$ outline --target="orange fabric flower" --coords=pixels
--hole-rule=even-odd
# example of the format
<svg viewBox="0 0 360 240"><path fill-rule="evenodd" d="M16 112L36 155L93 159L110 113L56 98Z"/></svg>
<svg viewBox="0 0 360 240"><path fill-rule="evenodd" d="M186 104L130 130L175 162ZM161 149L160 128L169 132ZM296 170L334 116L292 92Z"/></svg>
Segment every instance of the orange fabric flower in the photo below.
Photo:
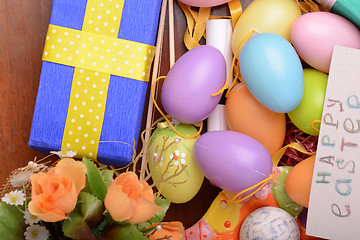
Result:
<svg viewBox="0 0 360 240"><path fill-rule="evenodd" d="M53 168L46 173L41 172L41 173L31 175L30 177L32 185L32 199L28 206L30 213L37 216L42 220L48 222L56 222L67 218L66 214L70 213L76 206L77 198L79 193L85 186L85 174L87 170L84 164L71 158L64 158Z"/></svg>
<svg viewBox="0 0 360 240"><path fill-rule="evenodd" d="M165 239L166 236L171 236L171 240L183 240L184 236L184 228L182 223L180 222L174 221L176 222L164 222L160 224L161 226L161 230L157 230L150 236L147 238L150 240ZM157 225L153 225L150 227L154 227Z"/></svg>
<svg viewBox="0 0 360 240"><path fill-rule="evenodd" d="M151 218L157 212L162 210L162 208L154 203L154 197L152 188L148 184L148 183L142 180L138 180L137 175L133 172L126 172L118 176L110 185L106 196L104 202L106 208L109 212L113 219L117 221L128 221L134 224L140 223L145 221Z"/></svg>

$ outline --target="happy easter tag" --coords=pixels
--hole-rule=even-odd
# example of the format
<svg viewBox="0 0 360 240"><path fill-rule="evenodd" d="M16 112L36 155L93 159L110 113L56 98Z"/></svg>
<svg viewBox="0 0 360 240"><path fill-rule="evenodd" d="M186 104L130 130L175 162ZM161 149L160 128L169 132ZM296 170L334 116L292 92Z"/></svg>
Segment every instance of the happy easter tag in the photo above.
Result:
<svg viewBox="0 0 360 240"><path fill-rule="evenodd" d="M335 46L333 53L323 111L311 190L307 223L307 234L329 239L359 239L360 229L358 226L360 218L360 114L360 51L353 49L339 46Z"/></svg>

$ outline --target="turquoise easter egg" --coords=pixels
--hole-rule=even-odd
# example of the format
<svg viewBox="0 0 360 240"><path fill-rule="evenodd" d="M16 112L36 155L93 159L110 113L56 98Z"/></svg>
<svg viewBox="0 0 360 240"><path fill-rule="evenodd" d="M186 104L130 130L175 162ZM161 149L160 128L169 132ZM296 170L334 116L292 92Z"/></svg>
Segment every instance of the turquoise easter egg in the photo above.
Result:
<svg viewBox="0 0 360 240"><path fill-rule="evenodd" d="M167 123L159 123L150 140L149 149L147 156L149 169L152 176L152 179L156 187L165 198L174 203L185 203L192 199L198 192L203 182L204 176L195 163L193 157L193 150L195 142L195 138L191 138L189 139L181 137L169 127ZM191 136L197 133L197 129L193 126L189 124L178 124L176 127L177 131L186 136Z"/></svg>
<svg viewBox="0 0 360 240"><path fill-rule="evenodd" d="M295 109L300 103L302 99L304 90L304 79L302 66L299 58L295 50L292 46L286 39L279 35L271 33L261 33L257 34L247 41L242 50L239 57L239 65L242 77L246 85L255 98L266 107L275 112L286 113Z"/></svg>

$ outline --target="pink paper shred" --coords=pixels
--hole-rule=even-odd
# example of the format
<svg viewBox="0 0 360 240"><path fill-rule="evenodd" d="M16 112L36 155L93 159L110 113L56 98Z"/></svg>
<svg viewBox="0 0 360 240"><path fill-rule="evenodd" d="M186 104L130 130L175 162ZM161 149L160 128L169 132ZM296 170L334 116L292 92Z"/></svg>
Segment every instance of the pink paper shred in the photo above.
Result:
<svg viewBox="0 0 360 240"><path fill-rule="evenodd" d="M284 145L286 145L290 143L295 142L299 143L306 151L311 152L315 152L317 147L318 137L316 136L312 136L305 133L300 130L289 120L287 120L287 128L285 138ZM309 157L309 155L300 152L292 148L288 148L279 163L279 165L286 166L295 166L296 164Z"/></svg>

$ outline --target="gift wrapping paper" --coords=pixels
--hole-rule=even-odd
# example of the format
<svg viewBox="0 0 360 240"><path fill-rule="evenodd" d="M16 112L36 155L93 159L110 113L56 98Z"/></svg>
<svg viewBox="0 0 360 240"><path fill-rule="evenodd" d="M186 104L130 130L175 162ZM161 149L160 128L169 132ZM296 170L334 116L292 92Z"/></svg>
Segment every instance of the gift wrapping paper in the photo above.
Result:
<svg viewBox="0 0 360 240"><path fill-rule="evenodd" d="M84 156L109 165L122 166L130 163L133 155L133 144L135 149L140 132L146 94L152 59L155 51L154 45L156 37L161 0L53 0L53 7L43 55L43 62L30 136L29 147L47 153L61 150L65 152L71 150L76 151L78 157Z"/></svg>

